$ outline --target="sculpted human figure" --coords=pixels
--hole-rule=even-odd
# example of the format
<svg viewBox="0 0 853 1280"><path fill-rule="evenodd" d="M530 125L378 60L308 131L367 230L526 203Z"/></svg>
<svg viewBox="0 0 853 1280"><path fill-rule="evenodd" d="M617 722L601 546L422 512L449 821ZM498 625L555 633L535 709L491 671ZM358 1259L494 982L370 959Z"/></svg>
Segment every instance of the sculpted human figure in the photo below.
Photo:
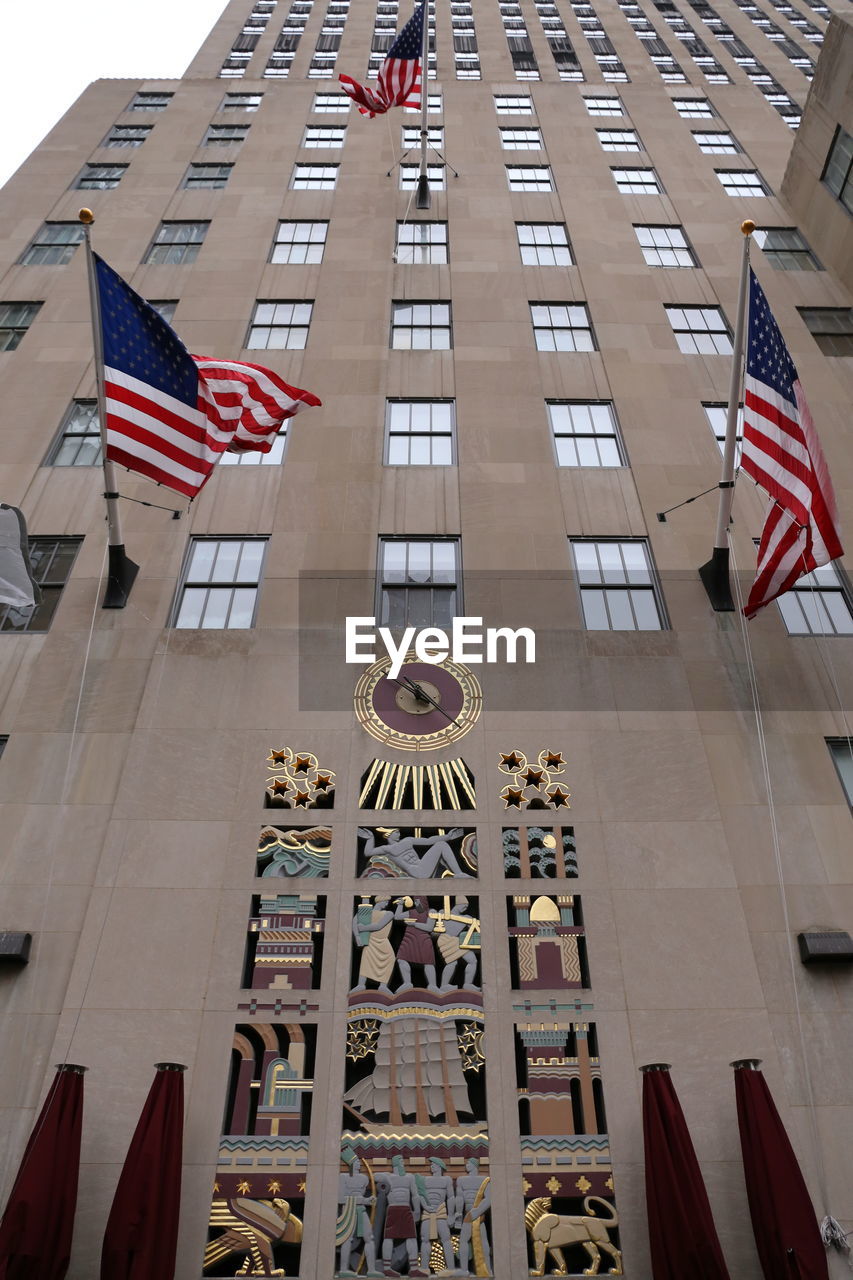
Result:
<svg viewBox="0 0 853 1280"><path fill-rule="evenodd" d="M418 1179L421 1202L421 1247L420 1264L422 1272L429 1274L431 1243L436 1240L440 1241L444 1251L445 1269L450 1270L454 1265L454 1254L449 1225L454 1221L455 1205L455 1195L453 1181L445 1172L446 1168L444 1161L433 1156L430 1160L430 1175Z"/></svg>
<svg viewBox="0 0 853 1280"><path fill-rule="evenodd" d="M365 910L365 903L357 908L352 923L353 934L357 945L362 948L359 970L359 978L354 990L365 990L369 980L377 983L380 991L390 994L389 982L395 962L395 955L389 937L395 914L389 908L390 898L376 898L372 907Z"/></svg>
<svg viewBox="0 0 853 1280"><path fill-rule="evenodd" d="M457 897L452 911L449 915L443 916L444 931L436 934L436 939L439 953L444 963L439 988L442 992L454 987L454 976L459 960L464 963L461 988L477 989L478 985L475 980L477 963L477 951L470 949L462 949L461 940L469 931L472 925L479 927L479 923L476 918L468 914L468 900L464 897Z"/></svg>
<svg viewBox="0 0 853 1280"><path fill-rule="evenodd" d="M396 1241L404 1240L408 1257L408 1276L428 1278L429 1272L420 1268L418 1264L416 1219L420 1216L421 1203L414 1176L406 1173L402 1156L397 1155L391 1158L392 1172L378 1175L378 1180L383 1182L387 1196L387 1205L383 1230L382 1256L383 1262L383 1273L385 1277L398 1277L401 1273L394 1269L391 1262Z"/></svg>
<svg viewBox="0 0 853 1280"><path fill-rule="evenodd" d="M361 1171L361 1164L355 1152L349 1148L342 1153L343 1162L347 1165L348 1171L340 1175L339 1182L338 1202L341 1208L338 1218L336 1242L340 1245L339 1266L339 1275L353 1277L357 1272L350 1265L352 1250L360 1245L363 1249L367 1276L372 1277L380 1275L376 1268L376 1256L372 1225L369 1214L376 1197L370 1194L370 1184L367 1175Z"/></svg>
<svg viewBox="0 0 853 1280"><path fill-rule="evenodd" d="M429 912L428 904L424 898L403 898L396 900L395 919L405 921L406 928L397 950L396 960L403 980L397 992L413 989L411 966L415 964L423 968L428 990L437 991L435 952L431 935L435 923Z"/></svg>
<svg viewBox="0 0 853 1280"><path fill-rule="evenodd" d="M449 841L463 834L462 829L454 829L442 835L421 838L402 837L398 829L391 830L385 844L376 845L374 833L369 829L360 827L359 834L365 839L364 856L368 859L374 856L382 856L392 862L403 875L421 879L433 877L441 866L445 867L456 877L473 878L460 867Z"/></svg>
<svg viewBox="0 0 853 1280"><path fill-rule="evenodd" d="M455 1210L457 1223L461 1218L461 1227L458 1244L459 1271L470 1274L470 1258L476 1232L476 1243L474 1247L475 1265L478 1251L481 1251L486 1274L492 1274L490 1250L485 1219L491 1203L490 1180L480 1172L477 1158L471 1158L466 1161L466 1174L457 1178ZM475 1270L474 1274L481 1274Z"/></svg>

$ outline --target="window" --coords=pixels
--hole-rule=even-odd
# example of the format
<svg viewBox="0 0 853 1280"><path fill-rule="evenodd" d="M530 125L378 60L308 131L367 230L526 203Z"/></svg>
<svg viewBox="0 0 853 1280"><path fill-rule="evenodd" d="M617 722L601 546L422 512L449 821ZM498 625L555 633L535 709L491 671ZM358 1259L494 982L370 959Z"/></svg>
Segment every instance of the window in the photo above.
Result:
<svg viewBox="0 0 853 1280"><path fill-rule="evenodd" d="M254 465L280 465L283 460L287 436L286 423L273 439L270 451L265 453L257 450L235 453L226 451L219 456L218 466L239 465L245 466Z"/></svg>
<svg viewBox="0 0 853 1280"><path fill-rule="evenodd" d="M521 129L509 128L500 128L501 145L504 149L527 150L540 150L543 145L541 133L538 128Z"/></svg>
<svg viewBox="0 0 853 1280"><path fill-rule="evenodd" d="M385 462L389 465L417 465L450 466L454 461L454 402L450 400L388 400L386 408L386 441Z"/></svg>
<svg viewBox="0 0 853 1280"><path fill-rule="evenodd" d="M395 252L395 261L399 264L437 264L442 265L448 263L448 230L446 222L422 222L408 223L398 222Z"/></svg>
<svg viewBox="0 0 853 1280"><path fill-rule="evenodd" d="M539 351L591 351L596 349L590 318L585 303L565 304L531 304L530 308L536 346Z"/></svg>
<svg viewBox="0 0 853 1280"><path fill-rule="evenodd" d="M733 197L763 197L771 193L757 171L741 170L715 170L719 180L728 194Z"/></svg>
<svg viewBox="0 0 853 1280"><path fill-rule="evenodd" d="M692 135L703 154L738 154L741 149L731 134L727 132L700 132L694 131Z"/></svg>
<svg viewBox="0 0 853 1280"><path fill-rule="evenodd" d="M351 101L348 96L342 93L316 93L310 110L315 114L326 113L341 113L345 114L349 112Z"/></svg>
<svg viewBox="0 0 853 1280"><path fill-rule="evenodd" d="M0 304L0 351L12 351L16 349L41 307L42 302L8 302Z"/></svg>
<svg viewBox="0 0 853 1280"><path fill-rule="evenodd" d="M588 113L593 116L621 117L624 113L621 101L617 96L590 96L583 99Z"/></svg>
<svg viewBox="0 0 853 1280"><path fill-rule="evenodd" d="M585 627L590 630L641 631L665 629L662 610L649 551L645 539L611 541L571 540L571 548L580 591Z"/></svg>
<svg viewBox="0 0 853 1280"><path fill-rule="evenodd" d="M443 109L442 97L442 93L428 93L428 104L427 109L429 114L441 113ZM420 108L410 107L403 107L404 112L414 114L420 114Z"/></svg>
<svg viewBox="0 0 853 1280"><path fill-rule="evenodd" d="M801 270L816 271L822 268L803 237L796 228L757 228L753 233L753 238L757 242L769 264L778 270Z"/></svg>
<svg viewBox="0 0 853 1280"><path fill-rule="evenodd" d="M135 126L121 125L115 125L105 138L101 145L105 147L117 148L140 147L145 141L154 126L148 125Z"/></svg>
<svg viewBox="0 0 853 1280"><path fill-rule="evenodd" d="M811 571L798 579L793 588L776 600L788 633L792 635L853 635L853 614L848 586L834 564L830 563Z"/></svg>
<svg viewBox="0 0 853 1280"><path fill-rule="evenodd" d="M403 126L401 132L402 147L410 150L420 146L420 126ZM440 148L444 146L444 130L442 126L429 126L428 131L428 145Z"/></svg>
<svg viewBox="0 0 853 1280"><path fill-rule="evenodd" d="M413 190L417 188L419 169L419 165L413 164L400 164L399 169L400 174L399 185L401 190ZM427 174L431 190L437 192L445 189L445 166L441 164L427 164Z"/></svg>
<svg viewBox="0 0 853 1280"><path fill-rule="evenodd" d="M346 126L310 126L306 128L302 143L303 148L340 148L344 145L346 134Z"/></svg>
<svg viewBox="0 0 853 1280"><path fill-rule="evenodd" d="M322 261L328 228L328 222L295 222L283 221L279 223L271 253L270 262L277 264L316 264Z"/></svg>
<svg viewBox="0 0 853 1280"><path fill-rule="evenodd" d="M650 168L642 169L612 169L611 171L619 191L625 194L661 194L663 189L655 170Z"/></svg>
<svg viewBox="0 0 853 1280"><path fill-rule="evenodd" d="M133 111L164 111L172 99L173 95L170 91L165 93L145 92L139 92L134 97L126 110Z"/></svg>
<svg viewBox="0 0 853 1280"><path fill-rule="evenodd" d="M459 539L411 539L381 538L380 549L377 612L379 624L396 629L414 625L419 628L431 626L446 628L452 626L452 618L462 613L461 588L459 580Z"/></svg>
<svg viewBox="0 0 853 1280"><path fill-rule="evenodd" d="M31 632L46 632L49 628L63 589L67 582L82 539L78 537L31 537L29 539L29 556L32 573L42 592L42 602L33 608L18 608L0 605L0 631Z"/></svg>
<svg viewBox="0 0 853 1280"><path fill-rule="evenodd" d="M853 136L839 126L836 131L827 158L822 177L822 181L849 212L853 213Z"/></svg>
<svg viewBox="0 0 853 1280"><path fill-rule="evenodd" d="M169 300L157 300L147 299L149 304L161 317L167 324L171 325L173 321L178 301L177 299Z"/></svg>
<svg viewBox="0 0 853 1280"><path fill-rule="evenodd" d="M580 402L546 401L559 467L616 467L624 465L618 427L612 403L607 401Z"/></svg>
<svg viewBox="0 0 853 1280"><path fill-rule="evenodd" d="M296 164L294 167L291 182L291 189L298 190L330 190L335 188L339 168L338 164L330 165L318 165Z"/></svg>
<svg viewBox="0 0 853 1280"><path fill-rule="evenodd" d="M554 190L550 166L506 166L507 177L510 190L516 192L549 192Z"/></svg>
<svg viewBox="0 0 853 1280"><path fill-rule="evenodd" d="M622 130L618 131L608 130L596 130L598 139L603 150L610 151L641 152L643 149L637 134L632 130Z"/></svg>
<svg viewBox="0 0 853 1280"><path fill-rule="evenodd" d="M101 440L97 400L75 400L70 407L63 422L59 435L48 456L47 465L56 466L96 466L102 462Z"/></svg>
<svg viewBox="0 0 853 1280"><path fill-rule="evenodd" d="M195 261L210 224L206 221L198 222L170 221L161 223L146 257L145 262L153 264L191 264Z"/></svg>
<svg viewBox="0 0 853 1280"><path fill-rule="evenodd" d="M220 189L225 187L232 171L234 164L220 164L196 163L189 166L182 185L185 189Z"/></svg>
<svg viewBox="0 0 853 1280"><path fill-rule="evenodd" d="M63 265L69 262L77 245L84 239L84 227L78 222L45 222L21 259L22 265Z"/></svg>
<svg viewBox="0 0 853 1280"><path fill-rule="evenodd" d="M853 807L853 738L847 737L827 738L826 743L829 750L848 803Z"/></svg>
<svg viewBox="0 0 853 1280"><path fill-rule="evenodd" d="M696 267L697 260L687 240L683 228L676 226L635 225L633 225L647 265L659 267Z"/></svg>
<svg viewBox="0 0 853 1280"><path fill-rule="evenodd" d="M683 99L673 99L673 105L682 118L691 119L713 119L716 114L715 110L710 101L704 98L687 98Z"/></svg>
<svg viewBox="0 0 853 1280"><path fill-rule="evenodd" d="M240 145L248 135L250 124L211 124L208 128L203 140L202 146L221 145Z"/></svg>
<svg viewBox="0 0 853 1280"><path fill-rule="evenodd" d="M451 333L451 307L449 302L413 302L393 301L392 309L391 348L402 350L448 349L452 346Z"/></svg>
<svg viewBox="0 0 853 1280"><path fill-rule="evenodd" d="M526 265L553 266L572 266L573 262L565 223L543 223L525 224L517 223L516 228L522 263Z"/></svg>
<svg viewBox="0 0 853 1280"><path fill-rule="evenodd" d="M117 187L128 166L121 165L86 164L74 185L76 189L111 189Z"/></svg>
<svg viewBox="0 0 853 1280"><path fill-rule="evenodd" d="M181 629L247 629L253 626L267 538L206 538L198 537L191 540L189 553L175 605L173 627Z"/></svg>
<svg viewBox="0 0 853 1280"><path fill-rule="evenodd" d="M1 757L8 743L9 739L9 735L0 735L0 755Z"/></svg>
<svg viewBox="0 0 853 1280"><path fill-rule="evenodd" d="M532 98L527 95L494 95L495 112L500 116L513 115L534 115L534 108Z"/></svg>
<svg viewBox="0 0 853 1280"><path fill-rule="evenodd" d="M274 300L257 302L245 345L247 349L303 350L306 346L313 306L313 302Z"/></svg>
<svg viewBox="0 0 853 1280"><path fill-rule="evenodd" d="M682 353L715 354L732 354L732 349L729 328L719 307L685 306L681 307L666 305L665 310Z"/></svg>
<svg viewBox="0 0 853 1280"><path fill-rule="evenodd" d="M249 112L254 112L258 110L262 102L263 94L259 93L227 93L220 106L220 111L233 110L239 110Z"/></svg>
<svg viewBox="0 0 853 1280"><path fill-rule="evenodd" d="M713 403L703 402L703 408L721 454L724 452L728 408L726 403ZM740 405L736 429L735 465L739 467L743 436L743 406Z"/></svg>
<svg viewBox="0 0 853 1280"><path fill-rule="evenodd" d="M853 356L853 308L822 308L798 308L799 313L823 354L830 356Z"/></svg>

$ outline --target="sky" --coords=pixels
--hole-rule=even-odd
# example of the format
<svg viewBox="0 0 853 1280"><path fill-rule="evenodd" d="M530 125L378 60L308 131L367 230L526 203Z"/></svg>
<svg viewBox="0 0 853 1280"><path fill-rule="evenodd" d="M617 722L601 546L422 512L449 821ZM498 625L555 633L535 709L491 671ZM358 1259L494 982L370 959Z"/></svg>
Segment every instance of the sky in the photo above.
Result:
<svg viewBox="0 0 853 1280"><path fill-rule="evenodd" d="M0 90L0 185L4 184L91 81L100 78L179 78L223 8L227 0L77 0L0 0L0 47L5 50Z"/></svg>

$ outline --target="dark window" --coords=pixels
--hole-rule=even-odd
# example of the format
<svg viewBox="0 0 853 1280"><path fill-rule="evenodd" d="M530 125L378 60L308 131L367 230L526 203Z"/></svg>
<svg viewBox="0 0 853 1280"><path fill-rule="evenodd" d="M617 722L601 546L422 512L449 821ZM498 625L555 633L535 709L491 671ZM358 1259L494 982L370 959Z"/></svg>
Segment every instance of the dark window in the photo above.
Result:
<svg viewBox="0 0 853 1280"><path fill-rule="evenodd" d="M170 92L163 93L145 92L138 92L133 99L126 110L133 111L162 111L166 109L174 95Z"/></svg>
<svg viewBox="0 0 853 1280"><path fill-rule="evenodd" d="M778 270L822 270L821 266L801 234L796 228L757 228L753 234L753 239L757 242L769 264Z"/></svg>
<svg viewBox="0 0 853 1280"><path fill-rule="evenodd" d="M809 308L800 307L798 312L823 353L829 356L853 356L853 308L833 308L829 307Z"/></svg>
<svg viewBox="0 0 853 1280"><path fill-rule="evenodd" d="M162 222L145 259L146 263L159 264L189 264L195 261L209 226L209 222L185 222Z"/></svg>
<svg viewBox="0 0 853 1280"><path fill-rule="evenodd" d="M75 183L76 189L111 189L117 187L128 166L122 165L87 164Z"/></svg>
<svg viewBox="0 0 853 1280"><path fill-rule="evenodd" d="M43 597L41 603L32 608L17 608L10 606L0 606L0 631L31 632L46 632L49 628L63 589L69 578L73 564L82 541L81 537L29 537L29 558L34 579L40 586Z"/></svg>
<svg viewBox="0 0 853 1280"><path fill-rule="evenodd" d="M853 737L841 737L839 738L827 738L826 742L832 758L848 803L853 809Z"/></svg>
<svg viewBox="0 0 853 1280"><path fill-rule="evenodd" d="M822 177L822 181L849 212L853 214L853 136L838 126L830 148Z"/></svg>
<svg viewBox="0 0 853 1280"><path fill-rule="evenodd" d="M10 351L15 350L37 314L42 304L41 302L8 302L0 304L0 351Z"/></svg>
<svg viewBox="0 0 853 1280"><path fill-rule="evenodd" d="M22 265L63 265L69 262L77 246L84 238L84 227L78 222L45 222L21 259Z"/></svg>

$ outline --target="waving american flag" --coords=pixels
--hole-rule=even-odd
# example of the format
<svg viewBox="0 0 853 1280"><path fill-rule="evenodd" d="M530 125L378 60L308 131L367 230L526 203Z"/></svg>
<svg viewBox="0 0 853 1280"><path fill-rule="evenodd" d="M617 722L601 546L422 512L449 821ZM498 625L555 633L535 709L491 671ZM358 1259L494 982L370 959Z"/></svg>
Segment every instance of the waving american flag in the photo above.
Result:
<svg viewBox="0 0 853 1280"><path fill-rule="evenodd" d="M384 113L392 106L421 108L422 72L421 65L425 0L423 1L393 43L379 72L377 92L345 75L338 76L345 92L358 104L360 112L371 117Z"/></svg>

